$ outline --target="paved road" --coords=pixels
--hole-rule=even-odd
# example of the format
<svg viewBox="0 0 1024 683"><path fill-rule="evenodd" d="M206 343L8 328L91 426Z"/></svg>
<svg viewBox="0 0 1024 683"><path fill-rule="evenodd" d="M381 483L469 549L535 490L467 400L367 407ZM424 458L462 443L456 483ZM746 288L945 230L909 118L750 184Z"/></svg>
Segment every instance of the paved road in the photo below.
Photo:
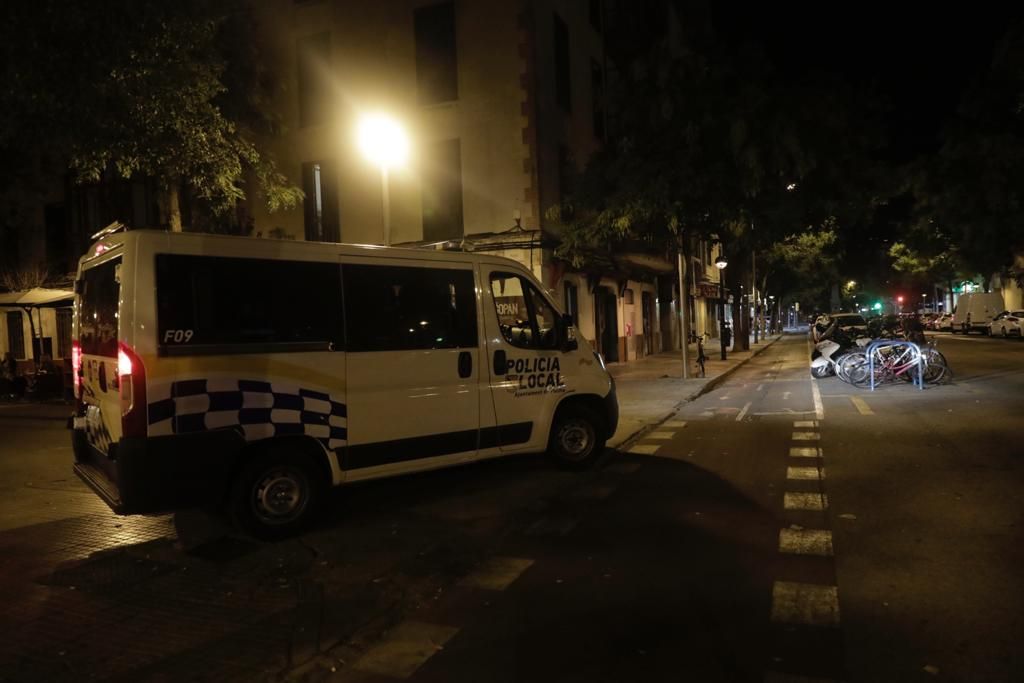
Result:
<svg viewBox="0 0 1024 683"><path fill-rule="evenodd" d="M586 473L559 472L540 458L514 459L358 486L339 492L323 525L298 540L267 546L236 537L202 514L117 519L69 476L66 434L58 422L0 416L0 484L0 588L6 609L0 612L0 680L139 680L470 681L798 681L1011 681L1021 673L1021 484L1020 410L1024 372L1024 344L975 337L943 339L940 345L958 374L956 383L919 392L908 386L886 387L872 394L831 380L810 382L805 338L792 335L754 359L717 388Z"/></svg>

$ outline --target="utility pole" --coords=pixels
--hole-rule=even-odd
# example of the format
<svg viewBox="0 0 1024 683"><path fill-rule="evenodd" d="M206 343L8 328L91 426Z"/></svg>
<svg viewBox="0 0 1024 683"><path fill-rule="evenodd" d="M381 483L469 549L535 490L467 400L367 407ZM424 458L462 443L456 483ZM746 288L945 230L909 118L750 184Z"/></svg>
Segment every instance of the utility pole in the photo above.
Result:
<svg viewBox="0 0 1024 683"><path fill-rule="evenodd" d="M752 248L752 267L751 296L753 300L753 310L752 319L754 330L754 343L757 344L759 336L758 306L757 302L756 269L756 250Z"/></svg>

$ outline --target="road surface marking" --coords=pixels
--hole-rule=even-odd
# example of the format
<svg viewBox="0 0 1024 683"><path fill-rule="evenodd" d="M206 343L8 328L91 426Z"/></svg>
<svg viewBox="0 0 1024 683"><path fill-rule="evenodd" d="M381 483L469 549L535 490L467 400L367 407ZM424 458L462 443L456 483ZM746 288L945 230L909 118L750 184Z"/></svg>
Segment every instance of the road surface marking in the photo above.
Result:
<svg viewBox="0 0 1024 683"><path fill-rule="evenodd" d="M816 418L821 421L824 417L824 410L821 398L821 396L817 381L812 379L811 382Z"/></svg>
<svg viewBox="0 0 1024 683"><path fill-rule="evenodd" d="M724 401L729 400L730 396L726 395L719 398L720 401Z"/></svg>
<svg viewBox="0 0 1024 683"><path fill-rule="evenodd" d="M687 421L671 420L664 423L663 422L663 426L671 428L685 428L687 424Z"/></svg>
<svg viewBox="0 0 1024 683"><path fill-rule="evenodd" d="M815 411L800 411L789 409L780 411L776 411L754 412L753 415L758 416L764 416L787 415L792 416L810 414L814 414Z"/></svg>
<svg viewBox="0 0 1024 683"><path fill-rule="evenodd" d="M862 398L855 396L850 396L850 400L861 415L874 415L873 411Z"/></svg>
<svg viewBox="0 0 1024 683"><path fill-rule="evenodd" d="M806 555L833 556L832 533L828 530L806 529L781 529L779 535L779 551L783 553Z"/></svg>
<svg viewBox="0 0 1024 683"><path fill-rule="evenodd" d="M802 420L798 421L794 421L793 426L795 428L814 428L818 427L818 422L814 420Z"/></svg>
<svg viewBox="0 0 1024 683"><path fill-rule="evenodd" d="M771 620L777 623L822 626L837 626L839 622L838 587L801 583L776 581L773 586Z"/></svg>
<svg viewBox="0 0 1024 683"><path fill-rule="evenodd" d="M479 568L459 581L460 585L474 587L489 590L499 591L504 590L512 583L527 569L535 562L531 559L507 557L493 557L483 562Z"/></svg>
<svg viewBox="0 0 1024 683"><path fill-rule="evenodd" d="M792 392L786 391L782 393L782 400L789 400L791 393Z"/></svg>
<svg viewBox="0 0 1024 683"><path fill-rule="evenodd" d="M815 432L792 432L792 440L797 441L816 441L820 440L820 434Z"/></svg>
<svg viewBox="0 0 1024 683"><path fill-rule="evenodd" d="M763 388L763 383L757 386L756 391L760 392Z"/></svg>
<svg viewBox="0 0 1024 683"><path fill-rule="evenodd" d="M672 439L675 435L675 433L671 431L653 431L644 436L645 439L668 440Z"/></svg>
<svg viewBox="0 0 1024 683"><path fill-rule="evenodd" d="M367 651L353 666L356 670L397 678L408 678L435 653L442 649L445 643L458 632L459 628L414 621L406 621L401 623L380 642Z"/></svg>
<svg viewBox="0 0 1024 683"><path fill-rule="evenodd" d="M629 449L628 453L651 455L655 453L661 446L661 444L639 444Z"/></svg>
<svg viewBox="0 0 1024 683"><path fill-rule="evenodd" d="M787 473L786 478L793 480L819 480L825 478L825 473L823 468L811 467L787 467Z"/></svg>
<svg viewBox="0 0 1024 683"><path fill-rule="evenodd" d="M820 448L808 447L791 447L789 453L790 457L822 457L822 451Z"/></svg>
<svg viewBox="0 0 1024 683"><path fill-rule="evenodd" d="M800 493L786 492L784 495L784 509L789 510L799 510L822 511L828 508L827 495L819 493Z"/></svg>
<svg viewBox="0 0 1024 683"><path fill-rule="evenodd" d="M751 405L751 402L747 402L737 416L735 421L742 421L745 416Z"/></svg>

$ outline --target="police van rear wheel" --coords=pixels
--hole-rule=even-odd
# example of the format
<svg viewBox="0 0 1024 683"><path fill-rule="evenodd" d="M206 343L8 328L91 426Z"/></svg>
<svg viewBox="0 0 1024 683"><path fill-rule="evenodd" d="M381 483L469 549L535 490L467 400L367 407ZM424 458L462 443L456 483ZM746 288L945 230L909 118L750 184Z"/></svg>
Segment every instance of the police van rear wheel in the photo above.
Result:
<svg viewBox="0 0 1024 683"><path fill-rule="evenodd" d="M266 540L274 540L294 535L307 526L320 502L324 488L321 476L311 462L300 456L289 456L270 453L253 459L243 467L233 486L230 503L232 519L239 528L255 537Z"/></svg>
<svg viewBox="0 0 1024 683"><path fill-rule="evenodd" d="M571 468L581 468L589 465L600 456L604 449L603 425L593 412L581 407L573 407L560 412L557 416L550 435L548 453L560 465Z"/></svg>

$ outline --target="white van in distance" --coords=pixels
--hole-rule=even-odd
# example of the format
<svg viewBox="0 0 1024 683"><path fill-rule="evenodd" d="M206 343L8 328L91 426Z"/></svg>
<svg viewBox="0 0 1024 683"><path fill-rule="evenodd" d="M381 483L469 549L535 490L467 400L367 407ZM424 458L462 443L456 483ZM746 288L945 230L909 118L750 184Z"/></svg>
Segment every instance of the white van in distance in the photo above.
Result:
<svg viewBox="0 0 1024 683"><path fill-rule="evenodd" d="M1006 309L1002 295L997 292L975 292L960 295L953 313L952 328L952 333L962 332L966 335L972 331L977 331L988 334L990 330L990 324L997 315Z"/></svg>
<svg viewBox="0 0 1024 683"><path fill-rule="evenodd" d="M551 302L531 273L514 261L496 256L139 230L103 235L80 261L76 283L73 354L76 406L72 432L77 474L119 514L166 511L195 505L223 504L240 527L259 537L281 537L304 527L330 486L465 463L508 454L545 452L566 466L581 467L596 459L618 424L615 386L602 361Z"/></svg>

